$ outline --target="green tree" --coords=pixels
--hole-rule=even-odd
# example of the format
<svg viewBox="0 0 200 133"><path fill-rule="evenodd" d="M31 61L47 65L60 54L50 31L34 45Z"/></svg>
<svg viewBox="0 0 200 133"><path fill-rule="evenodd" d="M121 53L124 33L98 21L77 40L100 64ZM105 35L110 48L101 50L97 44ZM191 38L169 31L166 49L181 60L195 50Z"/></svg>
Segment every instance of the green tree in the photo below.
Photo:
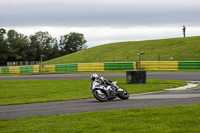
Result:
<svg viewBox="0 0 200 133"><path fill-rule="evenodd" d="M43 56L44 54L43 60L53 59L62 55L73 53L87 48L88 47L84 44L87 42L85 39L83 34L72 32L63 36L61 36L60 43L61 44L58 43L56 39L51 36L48 32L44 32L40 31L35 33L35 34L28 37L22 34L21 34L14 30L9 30L7 33L5 29L0 29L0 65L6 65L6 62L11 61L36 61L40 60L42 54Z"/></svg>
<svg viewBox="0 0 200 133"><path fill-rule="evenodd" d="M7 51L8 53L8 49L5 37L6 33L6 30L2 28L1 30L0 28L0 65L6 65L6 63L8 56Z"/></svg>
<svg viewBox="0 0 200 133"><path fill-rule="evenodd" d="M8 47L8 53L6 54L10 55L8 57L8 61L23 61L27 60L27 51L29 46L28 37L15 31L16 30L9 30L7 34L7 38L6 40Z"/></svg>
<svg viewBox="0 0 200 133"><path fill-rule="evenodd" d="M30 57L34 57L36 61L37 60L40 60L41 55L44 55L43 60L47 60L51 58L50 57L52 53L52 48L54 45L55 41L48 32L44 32L40 31L36 33L35 34L30 36L30 51L29 55Z"/></svg>
<svg viewBox="0 0 200 133"><path fill-rule="evenodd" d="M61 53L62 55L69 54L82 50L87 48L88 47L84 44L87 42L84 37L84 35L79 33L72 32L69 34L67 34L63 36L62 35L60 41L60 45Z"/></svg>
<svg viewBox="0 0 200 133"><path fill-rule="evenodd" d="M55 42L53 48L52 49L52 53L50 57L50 59L56 58L60 56L61 56L61 52L59 48L59 46L56 39L54 39Z"/></svg>

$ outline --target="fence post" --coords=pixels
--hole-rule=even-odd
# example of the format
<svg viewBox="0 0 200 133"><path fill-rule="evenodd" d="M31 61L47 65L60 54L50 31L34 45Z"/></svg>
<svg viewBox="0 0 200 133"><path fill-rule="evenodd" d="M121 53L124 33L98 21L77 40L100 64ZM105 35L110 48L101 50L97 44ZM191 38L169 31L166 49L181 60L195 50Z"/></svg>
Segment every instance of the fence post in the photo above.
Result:
<svg viewBox="0 0 200 133"><path fill-rule="evenodd" d="M113 58L113 63L114 61L114 56Z"/></svg>
<svg viewBox="0 0 200 133"><path fill-rule="evenodd" d="M186 55L184 55L184 59L186 62Z"/></svg>
<svg viewBox="0 0 200 133"><path fill-rule="evenodd" d="M101 56L100 58L100 63L101 61Z"/></svg>
<svg viewBox="0 0 200 133"><path fill-rule="evenodd" d="M128 63L128 58L129 58L127 55L127 61Z"/></svg>
<svg viewBox="0 0 200 133"><path fill-rule="evenodd" d="M141 63L140 65L141 61L141 55L139 53L139 57L138 70L142 69L141 68Z"/></svg>
<svg viewBox="0 0 200 133"><path fill-rule="evenodd" d="M160 61L160 55L158 55L158 61Z"/></svg>

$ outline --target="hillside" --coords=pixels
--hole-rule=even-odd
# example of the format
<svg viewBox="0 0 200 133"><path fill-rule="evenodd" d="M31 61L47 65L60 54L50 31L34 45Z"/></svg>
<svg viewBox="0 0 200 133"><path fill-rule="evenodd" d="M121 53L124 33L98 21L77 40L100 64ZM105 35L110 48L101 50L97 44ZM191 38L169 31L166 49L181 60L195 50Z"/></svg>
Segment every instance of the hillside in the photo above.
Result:
<svg viewBox="0 0 200 133"><path fill-rule="evenodd" d="M45 64L54 64L54 63L58 64L65 63L63 64L72 63L77 63L98 62L120 62L133 61L137 61L139 60L138 53L140 52L144 52L143 59L145 61L159 61L157 60L165 61L169 61L169 57L171 56L173 57L172 61L179 61L188 60L186 61L200 60L200 36L195 36L197 37L177 38L168 39L154 40L140 41L120 42L108 44L107 44L91 48L84 50L71 54L64 56L48 61L45 62Z"/></svg>

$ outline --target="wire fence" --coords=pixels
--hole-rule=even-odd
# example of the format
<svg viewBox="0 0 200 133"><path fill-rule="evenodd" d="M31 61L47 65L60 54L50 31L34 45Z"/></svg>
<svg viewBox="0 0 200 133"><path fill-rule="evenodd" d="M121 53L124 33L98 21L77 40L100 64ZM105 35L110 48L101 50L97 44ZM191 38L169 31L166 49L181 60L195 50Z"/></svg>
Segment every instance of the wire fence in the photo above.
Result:
<svg viewBox="0 0 200 133"><path fill-rule="evenodd" d="M143 54L145 55L132 56L120 57L108 57L90 58L84 58L84 57L73 60L74 59L65 60L59 59L61 60L54 60L46 61L42 62L42 64L48 65L55 64L62 64L79 63L93 63L110 62L127 62L144 61L200 61L200 54L196 54L172 55L147 55ZM34 65L41 64L41 62L42 61L14 61L12 62L7 62L7 66L19 66L30 65Z"/></svg>
<svg viewBox="0 0 200 133"><path fill-rule="evenodd" d="M7 66L23 66L36 65L42 62L40 61L15 61L11 62L7 62Z"/></svg>

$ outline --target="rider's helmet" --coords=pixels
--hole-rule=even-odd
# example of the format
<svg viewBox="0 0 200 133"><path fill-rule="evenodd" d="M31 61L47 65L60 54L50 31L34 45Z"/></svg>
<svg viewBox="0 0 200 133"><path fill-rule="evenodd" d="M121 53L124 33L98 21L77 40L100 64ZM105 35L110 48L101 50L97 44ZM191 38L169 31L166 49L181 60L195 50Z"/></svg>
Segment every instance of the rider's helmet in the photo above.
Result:
<svg viewBox="0 0 200 133"><path fill-rule="evenodd" d="M93 81L99 78L97 74L95 73L91 75L91 77L92 81Z"/></svg>

